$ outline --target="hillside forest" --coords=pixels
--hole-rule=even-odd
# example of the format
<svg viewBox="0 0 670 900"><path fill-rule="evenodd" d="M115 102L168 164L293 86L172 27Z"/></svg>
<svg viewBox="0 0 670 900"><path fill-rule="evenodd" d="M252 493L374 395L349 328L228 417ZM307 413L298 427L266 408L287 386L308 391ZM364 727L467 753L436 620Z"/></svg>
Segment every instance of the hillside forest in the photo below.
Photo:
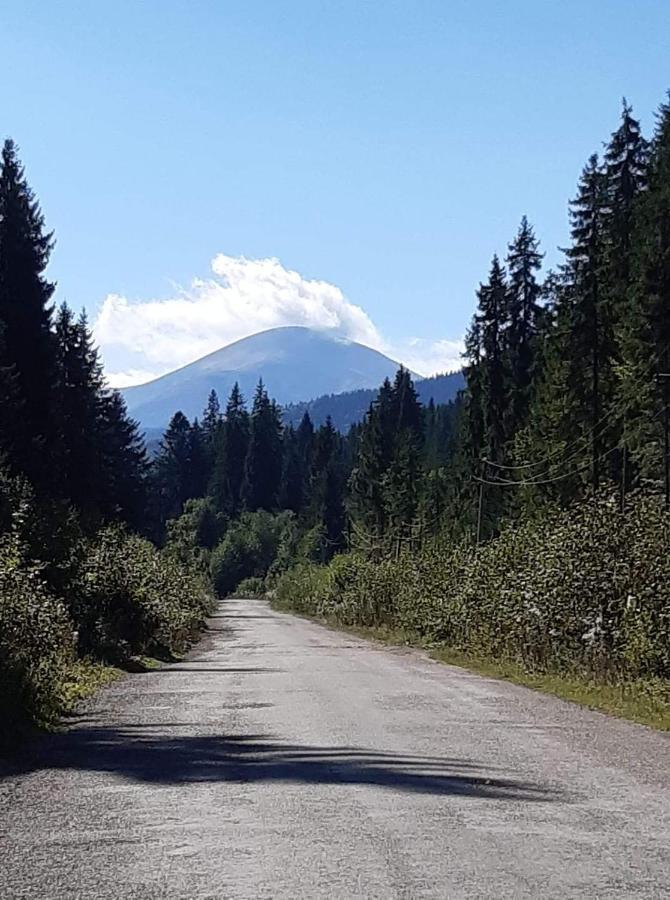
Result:
<svg viewBox="0 0 670 900"><path fill-rule="evenodd" d="M464 389L453 403L421 402L410 374L403 368L375 394L363 420L342 433L327 416L314 426L308 408L285 417L262 381L249 399L235 387L228 398L203 397L203 416L192 422L176 410L154 458L148 459L139 426L129 418L120 395L108 389L86 319L54 301L54 288L45 273L53 243L11 140L4 144L0 174L0 676L0 714L2 723L51 722L85 674L146 654L166 657L183 651L205 620L213 594L266 593L279 606L346 626L394 633L469 660L508 664L527 672L642 690L647 706L670 716L670 502L668 479L670 395L670 102L659 107L654 133L647 138L626 102L601 155L588 158L569 207L570 239L558 268L544 272L541 242L525 215L482 279L465 344Z"/></svg>

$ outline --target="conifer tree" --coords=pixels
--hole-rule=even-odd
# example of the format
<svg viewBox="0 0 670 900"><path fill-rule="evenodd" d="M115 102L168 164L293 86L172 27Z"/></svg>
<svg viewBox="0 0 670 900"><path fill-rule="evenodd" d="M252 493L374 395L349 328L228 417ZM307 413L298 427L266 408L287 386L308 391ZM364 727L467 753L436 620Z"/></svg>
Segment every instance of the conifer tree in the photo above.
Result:
<svg viewBox="0 0 670 900"><path fill-rule="evenodd" d="M128 416L125 402L118 391L104 391L100 400L99 415L99 437L102 450L102 465L99 475L101 488L99 492L102 515L109 519L119 519L135 529L144 529L147 525L148 476L149 468L144 441L137 422Z"/></svg>
<svg viewBox="0 0 670 900"><path fill-rule="evenodd" d="M189 488L189 498L204 497L209 480L209 468L205 432L196 417L191 427L189 438L189 465L190 469Z"/></svg>
<svg viewBox="0 0 670 900"><path fill-rule="evenodd" d="M603 286L603 269L605 257L604 225L607 196L605 175L594 153L583 171L575 200L571 202L571 226L572 246L567 250L569 289L564 295L571 306L566 348L570 365L569 378L569 392L572 405L571 413L580 424L583 434L590 435L591 455L591 478L594 489L600 485L601 457L607 436L601 428L607 397L611 396L612 368L615 352L613 311Z"/></svg>
<svg viewBox="0 0 670 900"><path fill-rule="evenodd" d="M637 470L643 478L660 478L663 468L665 419L662 411L670 406L670 384L668 379L659 380L658 376L670 372L670 93L667 102L660 106L657 116L657 124L651 147L648 174L648 188L639 199L633 246L633 269L630 307L621 328L622 362L620 369L620 390L626 418L627 441Z"/></svg>
<svg viewBox="0 0 670 900"><path fill-rule="evenodd" d="M262 509L270 511L276 508L282 468L281 447L281 422L279 410L275 403L270 401L261 379L255 393L250 421L250 436L244 471L243 498L245 507L251 511Z"/></svg>
<svg viewBox="0 0 670 900"><path fill-rule="evenodd" d="M0 369L12 369L16 376L16 387L21 405L21 417L14 422L10 433L5 435L8 463L45 490L59 482L48 461L53 458L55 439L51 410L52 389L55 379L54 349L51 332L51 298L55 287L43 277L53 244L52 235L44 231L44 220L38 204L27 182L13 142L8 139L3 145L0 169L0 321L3 331L2 355Z"/></svg>
<svg viewBox="0 0 670 900"><path fill-rule="evenodd" d="M93 345L85 314L76 321L67 304L62 304L56 315L54 337L56 378L53 392L55 416L58 430L58 467L60 474L59 490L93 525L104 510L100 494L104 492L102 462L105 450L101 430L101 400L104 388L104 379L97 351Z"/></svg>
<svg viewBox="0 0 670 900"><path fill-rule="evenodd" d="M508 406L509 382L505 354L505 330L507 326L507 285L505 272L497 256L493 256L488 284L480 286L478 294L478 311L477 315L480 336L482 376L481 380L485 452L492 461L502 460L506 437L504 425Z"/></svg>
<svg viewBox="0 0 670 900"><path fill-rule="evenodd" d="M181 514L185 502L191 495L191 426L187 417L179 410L172 418L162 440L159 452L154 464L159 518L162 523Z"/></svg>
<svg viewBox="0 0 670 900"><path fill-rule="evenodd" d="M202 436L205 471L205 484L209 485L213 473L216 454L223 422L223 417L221 413L219 400L216 391L212 389L208 397L208 401L202 416Z"/></svg>
<svg viewBox="0 0 670 900"><path fill-rule="evenodd" d="M241 508L245 466L249 440L249 418L239 386L236 381L227 402L223 422L218 430L213 469L209 490L218 511L232 517L236 516Z"/></svg>
<svg viewBox="0 0 670 900"><path fill-rule="evenodd" d="M391 461L393 452L393 391L389 380L385 379L376 399L371 405L357 437L357 452L349 482L349 506L352 517L376 540L383 538L386 528L386 515L383 480Z"/></svg>
<svg viewBox="0 0 670 900"><path fill-rule="evenodd" d="M505 332L503 337L509 381L509 399L505 427L506 436L511 437L526 424L531 398L533 381L537 373L537 339L541 309L540 305L541 287L535 275L541 267L543 257L539 250L539 244L532 227L524 215L514 241L509 245L507 258L508 286L507 319Z"/></svg>
<svg viewBox="0 0 670 900"><path fill-rule="evenodd" d="M324 542L324 561L342 547L345 519L344 494L344 474L342 462L342 442L340 436L334 428L331 419L327 417L326 422L320 427L315 436L314 456L310 489L311 497L311 521L321 526Z"/></svg>
<svg viewBox="0 0 670 900"><path fill-rule="evenodd" d="M280 509L289 509L297 515L301 513L305 499L306 487L306 475L301 456L298 443L298 437L293 427L284 428L282 439L282 456L283 462L278 504Z"/></svg>

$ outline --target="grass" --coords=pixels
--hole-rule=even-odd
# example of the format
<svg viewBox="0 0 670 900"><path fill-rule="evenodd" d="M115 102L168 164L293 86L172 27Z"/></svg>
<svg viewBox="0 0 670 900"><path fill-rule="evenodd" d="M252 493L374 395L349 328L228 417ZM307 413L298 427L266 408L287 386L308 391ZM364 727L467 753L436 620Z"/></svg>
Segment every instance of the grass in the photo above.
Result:
<svg viewBox="0 0 670 900"><path fill-rule="evenodd" d="M116 680L124 674L120 669L102 664L86 658L76 661L69 670L67 678L62 687L62 709L65 714L72 712L78 703L91 696L98 690Z"/></svg>
<svg viewBox="0 0 670 900"><path fill-rule="evenodd" d="M530 672L515 662L486 659L441 645L429 645L413 634L393 628L343 625L332 618L327 619L311 616L304 616L335 630L350 633L369 640L373 640L396 646L405 646L423 649L435 660L469 670L481 675L517 684L583 706L660 730L670 731L670 683L659 679L639 680L615 684L595 681L585 676Z"/></svg>

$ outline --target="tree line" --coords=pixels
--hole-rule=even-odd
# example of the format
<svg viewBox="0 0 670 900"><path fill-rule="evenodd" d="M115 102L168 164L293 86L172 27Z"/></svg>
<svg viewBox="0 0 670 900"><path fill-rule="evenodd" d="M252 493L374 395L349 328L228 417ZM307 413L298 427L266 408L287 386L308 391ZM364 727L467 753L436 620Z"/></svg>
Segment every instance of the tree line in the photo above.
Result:
<svg viewBox="0 0 670 900"><path fill-rule="evenodd" d="M53 234L46 230L40 207L28 184L14 142L8 139L3 145L0 174L0 462L6 471L26 479L44 504L69 504L78 510L82 522L91 530L104 521L117 520L139 528L145 515L147 461L138 425L128 417L121 395L106 387L99 355L94 346L85 313L76 316L64 302L55 310L52 301L56 286L44 275L54 243Z"/></svg>

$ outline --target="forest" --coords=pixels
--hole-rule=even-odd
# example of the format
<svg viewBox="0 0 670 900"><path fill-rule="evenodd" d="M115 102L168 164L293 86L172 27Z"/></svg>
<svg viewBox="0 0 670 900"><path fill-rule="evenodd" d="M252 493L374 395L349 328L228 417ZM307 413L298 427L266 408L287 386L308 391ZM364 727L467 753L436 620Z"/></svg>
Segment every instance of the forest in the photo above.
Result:
<svg viewBox="0 0 670 900"><path fill-rule="evenodd" d="M627 691L638 698L635 716L670 723L670 101L660 106L653 135L646 138L625 100L619 122L600 154L587 160L570 206L570 239L557 269L544 272L541 243L526 215L506 248L500 248L476 293L476 309L465 340L464 388L453 403L422 403L407 369L379 387L362 422L342 434L328 417L316 427L306 410L299 421L285 423L268 387L260 382L253 397L203 397L203 416L192 422L176 410L154 459L148 460L139 426L128 417L121 396L108 389L85 316L53 303L54 287L44 275L53 243L11 141L5 142L0 173L0 676L0 717L17 729L23 721L50 723L84 681L136 657L180 654L203 625L214 595L267 594L276 605L347 627L368 629L441 650L448 658L510 666L537 677L558 677Z"/></svg>

